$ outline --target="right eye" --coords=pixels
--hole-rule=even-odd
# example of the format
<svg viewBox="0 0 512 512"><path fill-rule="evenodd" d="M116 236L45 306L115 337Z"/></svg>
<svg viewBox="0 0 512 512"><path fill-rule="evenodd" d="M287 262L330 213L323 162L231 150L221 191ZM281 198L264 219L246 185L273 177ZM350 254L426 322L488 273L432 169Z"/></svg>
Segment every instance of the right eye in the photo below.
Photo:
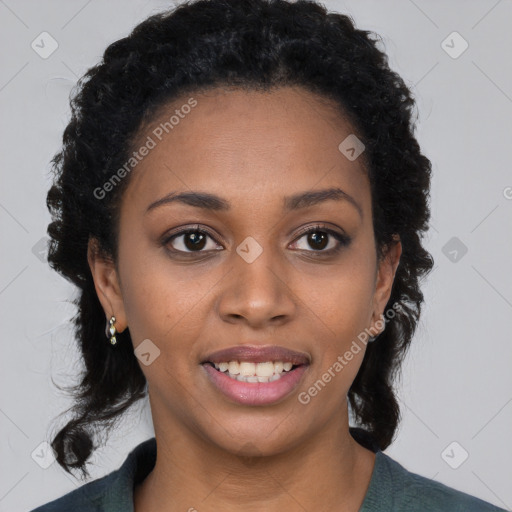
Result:
<svg viewBox="0 0 512 512"><path fill-rule="evenodd" d="M163 244L173 252L180 253L201 253L223 249L207 231L197 228L189 228L180 230L165 238Z"/></svg>

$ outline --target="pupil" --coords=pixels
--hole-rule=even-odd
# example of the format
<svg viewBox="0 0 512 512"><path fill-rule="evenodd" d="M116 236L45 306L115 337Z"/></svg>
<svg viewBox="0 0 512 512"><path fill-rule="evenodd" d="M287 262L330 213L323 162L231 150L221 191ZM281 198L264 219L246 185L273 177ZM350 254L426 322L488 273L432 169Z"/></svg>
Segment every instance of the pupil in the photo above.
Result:
<svg viewBox="0 0 512 512"><path fill-rule="evenodd" d="M205 237L203 234L199 233L189 233L185 235L185 246L190 250L196 250L201 249L204 247Z"/></svg>
<svg viewBox="0 0 512 512"><path fill-rule="evenodd" d="M320 250L326 247L327 243L327 234L325 233L321 233L315 232L317 233L311 233L308 237L308 242L313 249ZM320 247L315 247L315 244L320 244Z"/></svg>

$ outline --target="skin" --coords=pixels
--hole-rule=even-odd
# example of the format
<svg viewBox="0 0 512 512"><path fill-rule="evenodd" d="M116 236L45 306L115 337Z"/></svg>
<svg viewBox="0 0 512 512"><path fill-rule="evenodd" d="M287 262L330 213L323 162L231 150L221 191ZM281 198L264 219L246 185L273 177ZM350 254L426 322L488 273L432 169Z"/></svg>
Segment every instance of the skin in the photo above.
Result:
<svg viewBox="0 0 512 512"><path fill-rule="evenodd" d="M298 401L298 392L307 391L349 348L360 332L375 326L388 302L402 247L398 240L387 249L386 257L378 262L374 238L370 188L361 157L350 162L337 147L354 130L331 103L299 88L286 87L263 93L221 88L192 95L199 104L136 166L122 200L119 227L119 255L116 264L100 255L91 239L88 257L97 292L107 318L114 314L118 331L129 327L134 347L149 338L161 352L149 366L140 365L147 379L158 453L156 467L135 491L135 512L191 510L206 511L357 511L362 504L374 466L375 455L355 442L349 433L346 395L364 357L364 348L305 406ZM308 354L312 361L298 388L280 402L265 406L245 406L230 401L211 384L200 364L213 351L247 343L258 345L277 345ZM148 205L172 192L194 191L213 193L232 203L229 211L213 211L175 202L146 211ZM334 255L321 255L298 230L318 223L352 238L350 243ZM186 250L184 235L164 244L160 239L173 228L198 225L209 228L216 240L208 238L202 253L192 252L189 258L173 256L169 248ZM348 200L329 200L288 213L283 208L284 196L337 187L355 199L362 213ZM264 250L256 260L249 264L235 252L238 245L250 235ZM165 107L158 118L141 133L141 141L161 122L187 101L188 96ZM339 244L330 236L326 250Z"/></svg>

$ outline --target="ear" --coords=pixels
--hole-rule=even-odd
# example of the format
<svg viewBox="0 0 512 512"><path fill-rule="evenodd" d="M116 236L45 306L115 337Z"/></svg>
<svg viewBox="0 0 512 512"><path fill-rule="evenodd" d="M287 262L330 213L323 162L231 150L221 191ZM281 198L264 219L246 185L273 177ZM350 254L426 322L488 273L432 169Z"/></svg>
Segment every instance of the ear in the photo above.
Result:
<svg viewBox="0 0 512 512"><path fill-rule="evenodd" d="M390 297L395 276L402 252L402 246L398 235L394 235L394 240L386 248L384 256L379 263L375 283L375 288L373 302L372 327L381 318L383 314ZM379 329L374 326L373 330L381 333L383 329Z"/></svg>
<svg viewBox="0 0 512 512"><path fill-rule="evenodd" d="M127 326L126 317L117 271L114 262L109 258L102 254L97 239L90 238L88 244L87 258L94 282L96 293L105 313L107 320L112 316L116 317L115 327L118 332L123 332Z"/></svg>

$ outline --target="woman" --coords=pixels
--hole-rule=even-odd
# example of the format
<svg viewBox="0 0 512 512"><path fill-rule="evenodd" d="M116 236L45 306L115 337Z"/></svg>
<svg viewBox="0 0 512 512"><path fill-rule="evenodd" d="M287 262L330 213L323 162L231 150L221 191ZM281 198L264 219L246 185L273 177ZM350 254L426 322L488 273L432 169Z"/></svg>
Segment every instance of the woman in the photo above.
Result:
<svg viewBox="0 0 512 512"><path fill-rule="evenodd" d="M102 62L86 74L73 101L73 116L64 134L64 146L54 161L56 176L47 201L53 216L49 262L80 289L76 330L86 369L77 389L74 416L54 438L52 445L63 468L87 473L85 463L95 448L95 429L112 426L129 407L148 393L156 436L133 449L120 469L36 510L177 511L282 510L369 511L494 511L500 508L410 472L382 452L391 443L400 419L392 382L414 334L424 298L418 284L434 263L420 241L429 221L430 162L421 152L413 133L411 94L368 32L357 30L347 16L330 14L316 2L275 0L202 0L150 18L107 49ZM348 427L350 414L358 427Z"/></svg>

